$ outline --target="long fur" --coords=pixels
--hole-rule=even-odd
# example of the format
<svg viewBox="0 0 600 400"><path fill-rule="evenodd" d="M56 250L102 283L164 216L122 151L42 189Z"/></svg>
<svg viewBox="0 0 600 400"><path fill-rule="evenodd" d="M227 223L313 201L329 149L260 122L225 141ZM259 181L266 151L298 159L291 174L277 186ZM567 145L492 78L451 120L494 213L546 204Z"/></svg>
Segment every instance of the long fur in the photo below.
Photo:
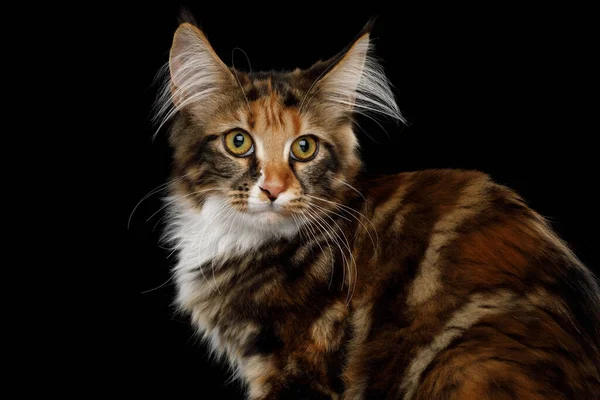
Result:
<svg viewBox="0 0 600 400"><path fill-rule="evenodd" d="M384 69L372 54L372 46L368 34L358 40L348 52L322 80L320 89L328 100L336 104L351 107L355 113L366 115L381 115L399 122L406 122L397 105L390 83L385 74Z"/></svg>
<svg viewBox="0 0 600 400"><path fill-rule="evenodd" d="M215 95L223 88L229 73L225 66L215 55L209 44L200 37L191 24L184 24L180 30L179 37L175 37L169 61L163 68L160 76L163 81L155 105L154 123L158 124L158 131L181 110L188 106L198 103L212 103L217 99Z"/></svg>
<svg viewBox="0 0 600 400"><path fill-rule="evenodd" d="M361 166L351 113L403 120L383 69L370 55L369 33L364 33L340 57L289 73L240 74L239 81L215 54L202 32L184 22L175 35L169 65L171 78L166 80L157 105L160 124L175 116L169 143L174 147L169 226L166 237L179 259L173 270L179 309L189 315L200 336L206 340L214 355L226 357L235 375L245 383L250 400L315 398L326 399L401 398L408 400L443 398L595 398L600 389L600 291L596 280L538 214L528 207L519 196L477 171L433 170L374 178L360 173ZM319 151L307 162L289 160L289 144L308 133L320 142ZM231 130L245 130L258 151L240 158L230 152L224 139ZM275 200L263 186L268 179L283 188Z"/></svg>

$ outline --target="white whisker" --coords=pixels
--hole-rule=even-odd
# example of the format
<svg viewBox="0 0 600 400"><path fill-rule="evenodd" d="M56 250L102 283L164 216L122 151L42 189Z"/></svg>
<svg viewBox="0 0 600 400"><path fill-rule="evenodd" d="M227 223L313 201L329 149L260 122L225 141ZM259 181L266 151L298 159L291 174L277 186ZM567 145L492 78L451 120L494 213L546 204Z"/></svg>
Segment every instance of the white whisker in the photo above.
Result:
<svg viewBox="0 0 600 400"><path fill-rule="evenodd" d="M298 230L300 237L301 241L305 242L305 243L309 241L310 237L305 230L306 229L303 225L302 223L296 215L292 214L291 215L291 216L295 223L298 228ZM306 233L306 241L304 237L304 236Z"/></svg>
<svg viewBox="0 0 600 400"><path fill-rule="evenodd" d="M140 294L145 294L149 293L153 291L155 291L165 286L171 281L172 281L174 277L172 275L170 278L160 285L154 288L147 290L141 292Z"/></svg>
<svg viewBox="0 0 600 400"><path fill-rule="evenodd" d="M170 196L165 199L166 204L161 207L149 217L146 221L147 222L148 222L157 214L164 209L169 206L171 202L175 201L175 199L179 200L182 199L197 195L198 194L212 191L216 191L219 190L215 188L211 188L209 189L201 190L190 193L183 196Z"/></svg>
<svg viewBox="0 0 600 400"><path fill-rule="evenodd" d="M166 190L170 184L172 184L182 179L184 177L181 177L176 179L168 181L160 185L145 195L136 205L133 209L129 216L127 225L127 229L129 229L132 218L135 212L142 202L149 198L151 196L163 190Z"/></svg>
<svg viewBox="0 0 600 400"><path fill-rule="evenodd" d="M235 69L234 56L235 50L239 50L240 51L245 55L249 65L251 72L251 68L249 59L247 55L244 50L238 47L235 47L232 51L231 57L233 73L239 86L242 93L246 102L249 112L252 113L251 110L250 104L237 74L237 70Z"/></svg>
<svg viewBox="0 0 600 400"><path fill-rule="evenodd" d="M330 238L339 249L342 257L344 266L342 269L342 286L346 280L346 267L348 263L345 253L340 243L341 238L340 240L337 236L333 236L334 232L332 227L322 218L318 214L315 210L307 209L308 216L312 216L314 222L316 222Z"/></svg>
<svg viewBox="0 0 600 400"><path fill-rule="evenodd" d="M342 227L329 215L329 211L319 206L317 206L325 212L325 216L331 220L339 229L339 234L332 228L332 231L346 248L351 262L348 265L348 282L349 288L347 300L347 304L349 304L356 282L357 271L357 267L350 244L344 232ZM352 268L354 268L354 282L352 279ZM340 234L343 236L343 240L339 235ZM316 206L315 203L311 205Z"/></svg>
<svg viewBox="0 0 600 400"><path fill-rule="evenodd" d="M334 205L341 211L346 212L360 223L363 228L368 235L370 239L375 250L377 250L379 241L377 230L370 220L365 215L354 209L350 207L337 202L321 198L321 197L305 194L305 196ZM366 226L362 223L362 219L363 219L370 224L372 229L375 234L375 241ZM361 218L355 216L353 213L358 214Z"/></svg>
<svg viewBox="0 0 600 400"><path fill-rule="evenodd" d="M335 180L345 185L354 191L361 196L361 197L366 203L366 199L362 193L357 189L356 188L345 181L335 177L331 177Z"/></svg>
<svg viewBox="0 0 600 400"><path fill-rule="evenodd" d="M331 274L329 283L328 288L330 288L333 280L335 264L335 257L332 250L331 245L327 239L327 235L323 235L323 239L324 239L328 247L330 253L331 259ZM307 226L311 231L321 251L324 251L319 241L315 232L312 228L314 226L315 229L319 229L319 233L324 232L317 226L305 215L299 215L307 222Z"/></svg>
<svg viewBox="0 0 600 400"><path fill-rule="evenodd" d="M316 207L322 211L326 213L331 213L349 222L352 222L352 220L346 217L341 214L337 213L334 211L330 210L315 203L311 202L308 202L306 203ZM351 213L350 216L352 217Z"/></svg>

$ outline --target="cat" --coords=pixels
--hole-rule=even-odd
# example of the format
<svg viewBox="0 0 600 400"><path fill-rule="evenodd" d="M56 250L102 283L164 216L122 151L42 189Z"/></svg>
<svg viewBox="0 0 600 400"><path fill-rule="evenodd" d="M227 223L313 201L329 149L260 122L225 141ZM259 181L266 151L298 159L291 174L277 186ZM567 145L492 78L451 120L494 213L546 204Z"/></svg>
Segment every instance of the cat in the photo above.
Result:
<svg viewBox="0 0 600 400"><path fill-rule="evenodd" d="M216 355L223 357L243 384L249 399L591 399L600 397L600 290L595 278L535 211L510 189L495 183L482 172L462 170L426 170L370 179L363 171L354 125L357 113L404 121L382 68L372 56L371 22L346 49L328 61L319 61L308 69L289 72L243 72L224 65L201 30L192 22L182 22L173 37L164 88L158 99L157 117L161 125L170 122L169 142L173 149L173 177L168 200L169 220L165 235L179 257L173 271L177 289L176 302Z"/></svg>

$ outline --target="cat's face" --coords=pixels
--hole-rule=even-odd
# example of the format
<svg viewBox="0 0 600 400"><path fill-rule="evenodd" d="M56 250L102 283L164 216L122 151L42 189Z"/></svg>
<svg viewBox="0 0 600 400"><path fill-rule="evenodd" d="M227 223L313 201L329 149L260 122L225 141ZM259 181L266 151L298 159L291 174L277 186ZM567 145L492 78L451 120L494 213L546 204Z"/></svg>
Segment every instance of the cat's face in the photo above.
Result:
<svg viewBox="0 0 600 400"><path fill-rule="evenodd" d="M275 231L292 231L308 218L316 218L325 210L334 209L353 182L361 166L357 151L358 144L354 134L352 114L362 107L389 114L399 114L383 75L364 78L364 74L375 66L367 64L368 34L364 34L344 53L328 62L319 62L308 70L285 73L243 73L226 67L215 54L202 32L188 24L183 24L175 34L170 60L170 80L162 100L162 114L167 118L176 115L169 139L175 150L175 197L198 209L209 203L220 213L231 218L236 215L238 223L249 224ZM365 82L378 92L374 95L359 91Z"/></svg>

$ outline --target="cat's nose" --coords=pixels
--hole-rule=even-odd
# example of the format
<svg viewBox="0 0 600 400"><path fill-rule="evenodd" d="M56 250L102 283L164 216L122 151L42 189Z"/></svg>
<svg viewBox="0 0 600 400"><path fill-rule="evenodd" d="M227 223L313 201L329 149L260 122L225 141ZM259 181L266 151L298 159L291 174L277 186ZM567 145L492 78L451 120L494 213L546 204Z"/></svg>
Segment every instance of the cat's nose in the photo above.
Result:
<svg viewBox="0 0 600 400"><path fill-rule="evenodd" d="M260 186L259 184L260 189L261 189L273 203L281 193L286 190L285 184L280 180L271 179L273 180L265 180Z"/></svg>
<svg viewBox="0 0 600 400"><path fill-rule="evenodd" d="M281 163L266 163L261 171L261 177L258 182L258 185L262 192L268 197L271 202L273 202L284 192L289 188L292 181L292 173L288 165Z"/></svg>

